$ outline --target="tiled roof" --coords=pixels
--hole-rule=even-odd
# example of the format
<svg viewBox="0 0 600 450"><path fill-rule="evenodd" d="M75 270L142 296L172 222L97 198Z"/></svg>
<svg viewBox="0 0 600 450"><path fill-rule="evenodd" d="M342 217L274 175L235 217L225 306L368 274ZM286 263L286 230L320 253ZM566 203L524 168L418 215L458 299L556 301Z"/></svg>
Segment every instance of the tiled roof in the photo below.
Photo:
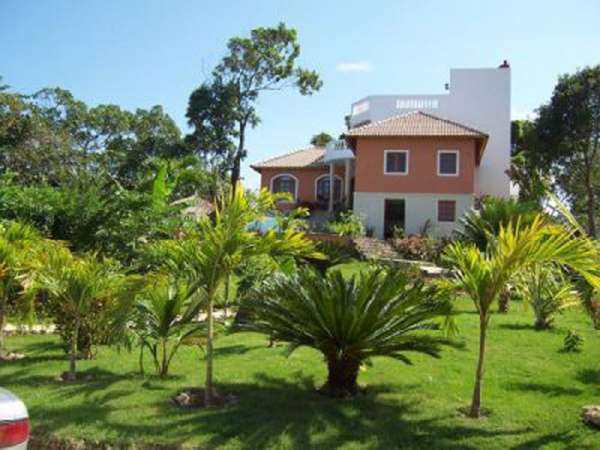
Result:
<svg viewBox="0 0 600 450"><path fill-rule="evenodd" d="M279 156L251 165L251 167L257 170L265 168L297 168L313 166L319 166L324 165L323 159L325 151L325 148L321 147L310 147L308 148L296 150L283 155Z"/></svg>
<svg viewBox="0 0 600 450"><path fill-rule="evenodd" d="M349 137L384 137L407 136L451 136L464 137L487 138L487 134L462 124L419 111L415 111L395 116L382 120L374 122L348 130L345 135Z"/></svg>

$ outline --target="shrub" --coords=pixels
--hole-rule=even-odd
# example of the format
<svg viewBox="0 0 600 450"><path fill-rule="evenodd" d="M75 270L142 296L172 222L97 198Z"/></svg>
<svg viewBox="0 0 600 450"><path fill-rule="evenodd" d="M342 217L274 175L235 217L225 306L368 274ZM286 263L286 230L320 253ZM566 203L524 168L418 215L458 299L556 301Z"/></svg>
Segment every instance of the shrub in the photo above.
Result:
<svg viewBox="0 0 600 450"><path fill-rule="evenodd" d="M569 330L563 341L563 352L580 352L584 342L584 338L575 331L573 330Z"/></svg>
<svg viewBox="0 0 600 450"><path fill-rule="evenodd" d="M556 315L560 313L565 309L577 305L578 301L577 295L573 291L574 287L562 274L559 267L535 265L524 275L521 290L521 295L524 300L532 306L535 316L535 327L538 329L546 329L551 327Z"/></svg>
<svg viewBox="0 0 600 450"><path fill-rule="evenodd" d="M413 235L400 239L391 238L390 243L402 258L410 260L427 261L439 263L443 252L450 241L448 238L436 239L426 235Z"/></svg>
<svg viewBox="0 0 600 450"><path fill-rule="evenodd" d="M275 276L265 282L251 303L257 319L249 326L254 330L268 334L277 340L289 342L291 351L301 346L311 347L321 352L325 358L328 368L327 380L321 391L333 397L353 396L358 391L357 379L360 366L374 356L388 356L410 364L407 352L419 352L438 358L442 344L450 343L445 338L429 334L422 331L437 329L436 317L450 314L451 306L446 296L439 295L435 288L426 286L420 281L415 282L402 271L377 269L366 271L347 279L338 271L331 271L324 275L310 269L305 268L290 276Z"/></svg>
<svg viewBox="0 0 600 450"><path fill-rule="evenodd" d="M328 223L328 227L330 231L341 236L347 236L352 237L363 236L365 233L364 223L361 217L352 211L341 212L337 221Z"/></svg>

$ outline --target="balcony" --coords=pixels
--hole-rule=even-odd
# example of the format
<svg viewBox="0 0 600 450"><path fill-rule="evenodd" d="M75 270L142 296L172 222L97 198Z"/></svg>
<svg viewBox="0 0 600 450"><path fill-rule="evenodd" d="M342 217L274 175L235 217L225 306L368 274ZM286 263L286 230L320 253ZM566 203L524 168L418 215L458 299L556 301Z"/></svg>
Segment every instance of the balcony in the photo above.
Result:
<svg viewBox="0 0 600 450"><path fill-rule="evenodd" d="M324 158L324 163L332 163L345 161L354 159L354 154L351 148L350 149L345 140L332 140L326 147Z"/></svg>

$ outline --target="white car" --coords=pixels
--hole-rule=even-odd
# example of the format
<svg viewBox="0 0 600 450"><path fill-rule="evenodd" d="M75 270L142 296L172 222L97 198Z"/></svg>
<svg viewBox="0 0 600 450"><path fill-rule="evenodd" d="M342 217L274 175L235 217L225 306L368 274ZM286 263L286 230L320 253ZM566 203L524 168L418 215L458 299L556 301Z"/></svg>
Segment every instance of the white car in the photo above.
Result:
<svg viewBox="0 0 600 450"><path fill-rule="evenodd" d="M17 397L6 389L0 388L0 449L5 450L26 450L30 432L28 413L24 403Z"/></svg>

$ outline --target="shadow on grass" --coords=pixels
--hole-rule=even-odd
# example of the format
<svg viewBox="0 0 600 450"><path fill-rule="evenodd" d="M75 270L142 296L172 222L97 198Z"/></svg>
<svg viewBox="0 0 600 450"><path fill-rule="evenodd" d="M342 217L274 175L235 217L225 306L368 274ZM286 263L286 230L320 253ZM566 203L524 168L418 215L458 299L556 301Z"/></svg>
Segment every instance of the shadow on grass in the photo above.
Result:
<svg viewBox="0 0 600 450"><path fill-rule="evenodd" d="M256 345L252 346L240 345L231 345L214 349L214 355L217 357L236 355L244 354L252 350L266 348L269 341L265 340L265 345L263 346Z"/></svg>
<svg viewBox="0 0 600 450"><path fill-rule="evenodd" d="M560 386L547 384L533 383L513 383L508 386L509 389L514 389L524 391L528 391L540 393L549 396L576 396L581 395L583 391L581 389L573 388L567 388Z"/></svg>
<svg viewBox="0 0 600 450"><path fill-rule="evenodd" d="M338 448L345 445L359 444L369 449L414 448L475 449L480 447L464 444L470 438L493 444L503 435L514 435L529 432L523 429L500 431L482 429L481 423L461 423L448 416L422 417L418 403L384 399L386 393L399 390L398 386L380 385L351 400L334 400L316 393L313 379L297 374L289 381L258 373L253 383L221 384L217 387L221 394L234 394L240 401L223 408L207 409L179 409L167 398L154 406L158 412L145 420L121 420L114 416L109 393L94 400L94 405L83 403L62 408L58 405L37 407L34 412L36 417L43 417L44 429L58 432L72 424L74 417L82 427L85 423L107 430L112 434L147 443L179 445L184 443L198 445L202 448L238 447L243 449L290 448Z"/></svg>
<svg viewBox="0 0 600 450"><path fill-rule="evenodd" d="M501 329L514 330L526 330L539 331L532 324L522 323L502 323L497 325L497 327Z"/></svg>
<svg viewBox="0 0 600 450"><path fill-rule="evenodd" d="M590 385L595 388L600 395L600 369L583 369L578 371L576 375L576 379L583 384Z"/></svg>

